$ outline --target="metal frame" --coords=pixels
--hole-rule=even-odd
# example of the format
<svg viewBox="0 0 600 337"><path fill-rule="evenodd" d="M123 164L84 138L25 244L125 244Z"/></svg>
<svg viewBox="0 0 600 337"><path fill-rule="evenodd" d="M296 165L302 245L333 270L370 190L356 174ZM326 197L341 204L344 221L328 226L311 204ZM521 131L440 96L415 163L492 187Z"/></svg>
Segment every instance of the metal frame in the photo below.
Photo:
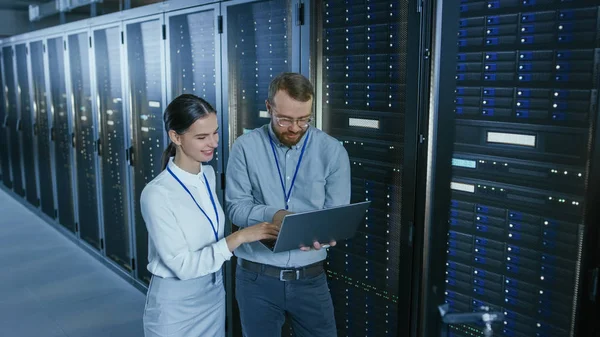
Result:
<svg viewBox="0 0 600 337"><path fill-rule="evenodd" d="M421 208L417 208L424 216L422 228L417 231L422 254L415 259L416 266L421 266L420 270L415 270L421 290L415 296L419 297L413 301L413 311L418 311L418 316L412 322L418 325L413 328L419 335L434 336L440 334L441 320L437 307L444 302L444 293L440 287L444 285L445 261L438 256L445 256L448 225L448 213L446 209L450 202L451 192L449 188L452 169L451 165L453 142L447 141L454 139L454 126L454 114L440 113L440 109L446 109L453 105L456 62L458 21L459 12L455 2L439 0L435 4L427 3L431 8L424 9L431 14L431 24L424 23L423 27L430 27L431 43L431 58L427 112L428 116L426 139L427 147L426 173L421 182L425 184L424 199L419 200ZM437 141L443 138L444 142Z"/></svg>

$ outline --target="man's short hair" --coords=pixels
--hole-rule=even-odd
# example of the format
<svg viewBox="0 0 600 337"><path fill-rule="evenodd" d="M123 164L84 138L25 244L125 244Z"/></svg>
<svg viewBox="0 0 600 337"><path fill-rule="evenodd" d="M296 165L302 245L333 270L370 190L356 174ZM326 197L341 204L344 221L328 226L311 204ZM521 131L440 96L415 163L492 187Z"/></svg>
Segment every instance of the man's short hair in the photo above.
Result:
<svg viewBox="0 0 600 337"><path fill-rule="evenodd" d="M306 102L314 97L314 88L311 82L304 76L298 73L284 72L275 77L270 83L269 88L268 102L274 106L274 97L278 91L283 90L293 99L302 102Z"/></svg>

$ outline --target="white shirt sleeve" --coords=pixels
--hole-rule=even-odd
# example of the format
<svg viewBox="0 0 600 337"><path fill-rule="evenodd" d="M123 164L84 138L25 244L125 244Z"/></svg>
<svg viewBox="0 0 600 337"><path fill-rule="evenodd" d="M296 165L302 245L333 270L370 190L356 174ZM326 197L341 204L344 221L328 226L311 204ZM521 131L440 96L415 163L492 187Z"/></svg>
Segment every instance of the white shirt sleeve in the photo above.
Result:
<svg viewBox="0 0 600 337"><path fill-rule="evenodd" d="M218 271L224 262L230 259L232 255L228 248L225 238L204 247L196 251L190 251L182 231L178 224L166 192L161 190L160 186L147 186L143 191L141 197L141 212L147 228L150 240L154 243L157 252L164 265L176 275L181 280L196 278Z"/></svg>

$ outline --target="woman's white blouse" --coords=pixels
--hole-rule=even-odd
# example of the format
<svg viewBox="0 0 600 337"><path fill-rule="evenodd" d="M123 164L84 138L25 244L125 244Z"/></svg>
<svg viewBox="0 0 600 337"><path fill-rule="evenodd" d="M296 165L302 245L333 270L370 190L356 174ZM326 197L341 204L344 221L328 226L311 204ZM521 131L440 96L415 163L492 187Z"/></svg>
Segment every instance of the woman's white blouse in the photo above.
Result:
<svg viewBox="0 0 600 337"><path fill-rule="evenodd" d="M219 241L215 242L214 232L209 221L196 205L190 196L171 174L165 169L143 189L141 196L141 212L149 233L148 254L149 263L148 270L154 275L162 277L176 277L182 280L195 278L219 271L224 262L230 259L232 255L224 238L224 229L225 217L216 195L214 169L208 165L203 165L199 174L195 175L187 172L176 166L172 157L167 165L193 195L197 202L211 219L214 225L217 226L217 219L203 176L205 174L210 186L219 216L218 231Z"/></svg>

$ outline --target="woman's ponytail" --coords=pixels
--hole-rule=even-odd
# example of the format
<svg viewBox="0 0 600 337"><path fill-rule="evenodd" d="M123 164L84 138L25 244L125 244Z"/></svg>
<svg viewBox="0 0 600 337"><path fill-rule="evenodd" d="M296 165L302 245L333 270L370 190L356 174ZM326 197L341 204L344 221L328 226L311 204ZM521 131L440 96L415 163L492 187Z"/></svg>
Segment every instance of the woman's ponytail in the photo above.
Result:
<svg viewBox="0 0 600 337"><path fill-rule="evenodd" d="M161 160L162 164L162 170L165 170L169 162L170 158L171 157L175 156L176 152L176 147L174 143L170 142L168 146L164 152L163 152Z"/></svg>

